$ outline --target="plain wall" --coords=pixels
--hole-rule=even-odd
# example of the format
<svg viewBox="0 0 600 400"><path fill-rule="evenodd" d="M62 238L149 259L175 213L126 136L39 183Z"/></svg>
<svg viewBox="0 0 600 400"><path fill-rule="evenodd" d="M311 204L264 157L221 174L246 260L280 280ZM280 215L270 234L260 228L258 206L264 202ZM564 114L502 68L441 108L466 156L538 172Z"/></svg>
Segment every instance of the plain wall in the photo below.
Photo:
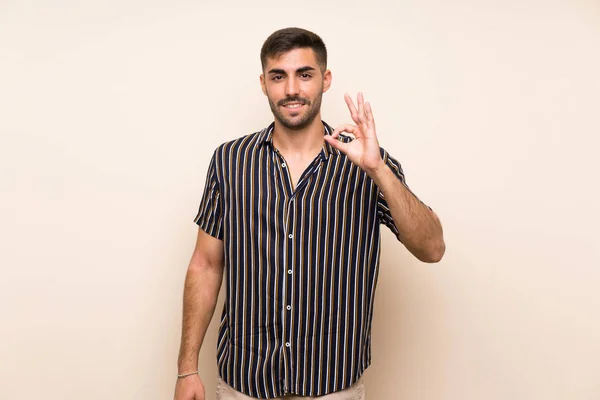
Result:
<svg viewBox="0 0 600 400"><path fill-rule="evenodd" d="M194 221L211 153L220 143L261 129L273 120L259 85L259 48L270 33L285 26L301 26L321 34L329 49L333 86L323 99L323 119L333 126L351 122L342 94L362 91L372 103L381 145L401 161L410 186L443 220L447 253L439 264L421 264L385 229L373 331L373 363L364 376L368 400L411 400L600 399L600 290L598 157L600 126L600 4L596 1L463 1L277 2L105 1L0 1L0 399L172 399L180 335L183 281L197 231ZM200 368L209 399L213 399L216 380L216 325L213 320L200 355Z"/></svg>

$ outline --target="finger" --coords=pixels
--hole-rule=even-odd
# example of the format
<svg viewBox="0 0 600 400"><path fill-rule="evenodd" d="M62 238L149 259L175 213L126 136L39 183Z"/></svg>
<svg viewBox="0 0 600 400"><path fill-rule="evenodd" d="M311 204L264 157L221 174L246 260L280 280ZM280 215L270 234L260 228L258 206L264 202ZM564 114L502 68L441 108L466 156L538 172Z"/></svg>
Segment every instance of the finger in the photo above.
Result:
<svg viewBox="0 0 600 400"><path fill-rule="evenodd" d="M356 136L357 131L359 131L359 130L356 126L348 124L345 124L338 127L332 132L331 136L336 139L337 139L340 133L345 132L350 133Z"/></svg>
<svg viewBox="0 0 600 400"><path fill-rule="evenodd" d="M358 115L359 119L362 123L366 123L365 113L364 108L364 97L362 93L363 92L359 92L357 96L358 108Z"/></svg>
<svg viewBox="0 0 600 400"><path fill-rule="evenodd" d="M356 124L360 124L360 120L358 118L358 112L355 106L351 97L346 93L344 96L346 102L350 112L351 116L351 117Z"/></svg>
<svg viewBox="0 0 600 400"><path fill-rule="evenodd" d="M347 154L349 143L346 143L342 142L335 138L329 135L325 135L325 139L330 145L336 149L337 149L345 154Z"/></svg>
<svg viewBox="0 0 600 400"><path fill-rule="evenodd" d="M367 125L370 130L375 130L375 123L373 114L371 106L369 102L365 102L365 109L367 120Z"/></svg>

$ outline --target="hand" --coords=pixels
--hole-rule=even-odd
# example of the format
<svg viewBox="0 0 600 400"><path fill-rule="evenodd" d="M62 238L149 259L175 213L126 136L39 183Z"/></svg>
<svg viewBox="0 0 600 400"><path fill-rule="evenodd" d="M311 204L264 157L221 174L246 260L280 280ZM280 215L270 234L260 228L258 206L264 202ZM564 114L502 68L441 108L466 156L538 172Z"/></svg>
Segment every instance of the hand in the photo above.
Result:
<svg viewBox="0 0 600 400"><path fill-rule="evenodd" d="M355 106L351 97L346 93L344 97L349 109L352 119L356 124L356 126L347 124L337 127L331 135L325 135L325 139L330 145L346 154L351 161L362 169L372 177L384 163L381 157L380 148L376 134L375 128L375 124L371 107L369 103L364 101L363 94L359 92L357 97L358 105L358 110ZM353 134L355 139L348 143L344 143L338 140L338 135L343 132L347 132Z"/></svg>
<svg viewBox="0 0 600 400"><path fill-rule="evenodd" d="M175 391L174 400L205 400L205 389L199 375L195 374L177 380Z"/></svg>

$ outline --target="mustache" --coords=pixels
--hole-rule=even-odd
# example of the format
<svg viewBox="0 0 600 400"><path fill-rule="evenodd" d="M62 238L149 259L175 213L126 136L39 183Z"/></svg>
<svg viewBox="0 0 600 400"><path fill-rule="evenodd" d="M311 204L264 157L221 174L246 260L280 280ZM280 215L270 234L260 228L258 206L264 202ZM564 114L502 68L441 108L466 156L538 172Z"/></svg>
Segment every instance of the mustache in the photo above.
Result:
<svg viewBox="0 0 600 400"><path fill-rule="evenodd" d="M291 103L310 104L310 100L299 97L291 97L283 100L281 100L278 102L278 106L284 106Z"/></svg>

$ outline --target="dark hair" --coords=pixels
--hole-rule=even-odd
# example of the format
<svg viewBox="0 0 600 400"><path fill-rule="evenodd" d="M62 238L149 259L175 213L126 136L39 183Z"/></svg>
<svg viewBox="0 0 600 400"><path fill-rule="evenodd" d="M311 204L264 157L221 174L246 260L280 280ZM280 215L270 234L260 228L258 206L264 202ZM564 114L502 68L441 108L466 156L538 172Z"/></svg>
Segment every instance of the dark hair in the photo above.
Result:
<svg viewBox="0 0 600 400"><path fill-rule="evenodd" d="M324 43L320 37L314 33L304 29L292 27L279 30L273 33L267 38L262 47L260 55L262 68L264 69L268 58L275 58L282 54L297 48L310 48L314 51L317 62L323 71L327 66L327 51Z"/></svg>

